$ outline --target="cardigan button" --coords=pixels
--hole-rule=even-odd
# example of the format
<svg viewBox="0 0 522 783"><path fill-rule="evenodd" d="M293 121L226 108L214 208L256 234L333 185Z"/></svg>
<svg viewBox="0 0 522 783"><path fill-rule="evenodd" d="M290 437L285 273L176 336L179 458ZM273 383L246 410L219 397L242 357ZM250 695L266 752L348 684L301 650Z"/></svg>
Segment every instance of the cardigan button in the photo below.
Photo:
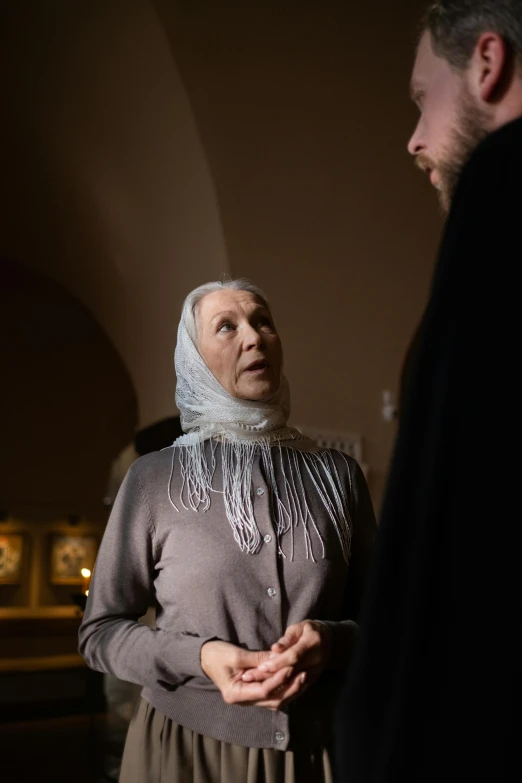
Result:
<svg viewBox="0 0 522 783"><path fill-rule="evenodd" d="M285 735L283 732L279 731L278 730L275 734L275 738L277 742L283 742L285 739Z"/></svg>
<svg viewBox="0 0 522 783"><path fill-rule="evenodd" d="M276 591L273 587L269 587L267 590L267 592L270 597L274 597L276 595Z"/></svg>

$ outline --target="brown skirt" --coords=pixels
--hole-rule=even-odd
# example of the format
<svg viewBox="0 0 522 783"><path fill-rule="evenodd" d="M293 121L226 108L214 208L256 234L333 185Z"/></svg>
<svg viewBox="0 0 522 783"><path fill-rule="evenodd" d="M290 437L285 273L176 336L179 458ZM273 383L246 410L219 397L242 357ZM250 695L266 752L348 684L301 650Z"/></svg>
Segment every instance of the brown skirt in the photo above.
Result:
<svg viewBox="0 0 522 783"><path fill-rule="evenodd" d="M229 744L201 735L175 723L158 711L144 699L140 699L131 721L126 740L119 783L332 783L332 771L328 752L325 748L315 753L306 748L301 751L284 751L250 748Z"/></svg>

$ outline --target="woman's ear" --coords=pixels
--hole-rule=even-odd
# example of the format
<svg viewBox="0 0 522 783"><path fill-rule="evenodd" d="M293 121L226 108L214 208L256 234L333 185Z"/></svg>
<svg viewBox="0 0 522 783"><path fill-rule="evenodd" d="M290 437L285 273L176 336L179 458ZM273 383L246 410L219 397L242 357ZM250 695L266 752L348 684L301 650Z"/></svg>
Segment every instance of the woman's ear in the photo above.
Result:
<svg viewBox="0 0 522 783"><path fill-rule="evenodd" d="M502 83L508 64L509 57L506 42L499 34L492 32L482 33L478 40L471 59L470 68L470 74L472 90L481 101L488 103L494 100L495 95Z"/></svg>

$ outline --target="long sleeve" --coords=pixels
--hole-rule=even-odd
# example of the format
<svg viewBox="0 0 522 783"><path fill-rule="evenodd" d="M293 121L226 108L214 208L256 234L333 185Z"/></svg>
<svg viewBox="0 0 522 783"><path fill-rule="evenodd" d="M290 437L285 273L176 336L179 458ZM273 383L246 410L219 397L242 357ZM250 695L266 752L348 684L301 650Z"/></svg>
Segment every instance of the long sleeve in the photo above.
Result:
<svg viewBox="0 0 522 783"><path fill-rule="evenodd" d="M354 461L350 466L349 478L351 503L352 531L351 552L348 577L345 590L342 615L343 621L325 621L333 635L332 651L329 663L330 669L346 668L350 662L351 654L358 635L358 618L377 531L376 520L370 495L364 475L359 465Z"/></svg>
<svg viewBox="0 0 522 783"><path fill-rule="evenodd" d="M84 618L79 631L79 650L90 668L112 674L123 680L149 686L170 689L194 676L204 677L200 664L200 652L202 645L212 637L203 638L178 632L173 633L149 628L138 621L155 602L153 583L155 570L154 522L137 466L135 462L123 482L114 505L100 548L94 569Z"/></svg>
<svg viewBox="0 0 522 783"><path fill-rule="evenodd" d="M441 248L410 383L406 391L379 530L376 553L364 601L360 637L352 671L340 697L336 725L336 747L339 781L390 783L397 780L438 781L447 779L511 781L519 756L517 690L520 656L519 442L520 288L515 279L520 256L520 183L522 179L522 119L490 135L471 156L457 185Z"/></svg>

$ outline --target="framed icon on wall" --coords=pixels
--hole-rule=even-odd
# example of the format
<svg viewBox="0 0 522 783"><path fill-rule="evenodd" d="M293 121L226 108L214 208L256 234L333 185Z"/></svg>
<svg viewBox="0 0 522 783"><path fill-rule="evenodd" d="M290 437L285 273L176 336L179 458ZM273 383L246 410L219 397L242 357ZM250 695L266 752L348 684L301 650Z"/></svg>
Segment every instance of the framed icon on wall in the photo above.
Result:
<svg viewBox="0 0 522 783"><path fill-rule="evenodd" d="M50 580L52 584L70 585L83 583L82 569L88 569L92 572L97 552L99 541L97 537L92 535L60 535L56 534L51 537L51 557Z"/></svg>
<svg viewBox="0 0 522 783"><path fill-rule="evenodd" d="M0 534L0 584L15 585L20 584L22 580L22 570L24 550L24 539L23 535L11 533Z"/></svg>

